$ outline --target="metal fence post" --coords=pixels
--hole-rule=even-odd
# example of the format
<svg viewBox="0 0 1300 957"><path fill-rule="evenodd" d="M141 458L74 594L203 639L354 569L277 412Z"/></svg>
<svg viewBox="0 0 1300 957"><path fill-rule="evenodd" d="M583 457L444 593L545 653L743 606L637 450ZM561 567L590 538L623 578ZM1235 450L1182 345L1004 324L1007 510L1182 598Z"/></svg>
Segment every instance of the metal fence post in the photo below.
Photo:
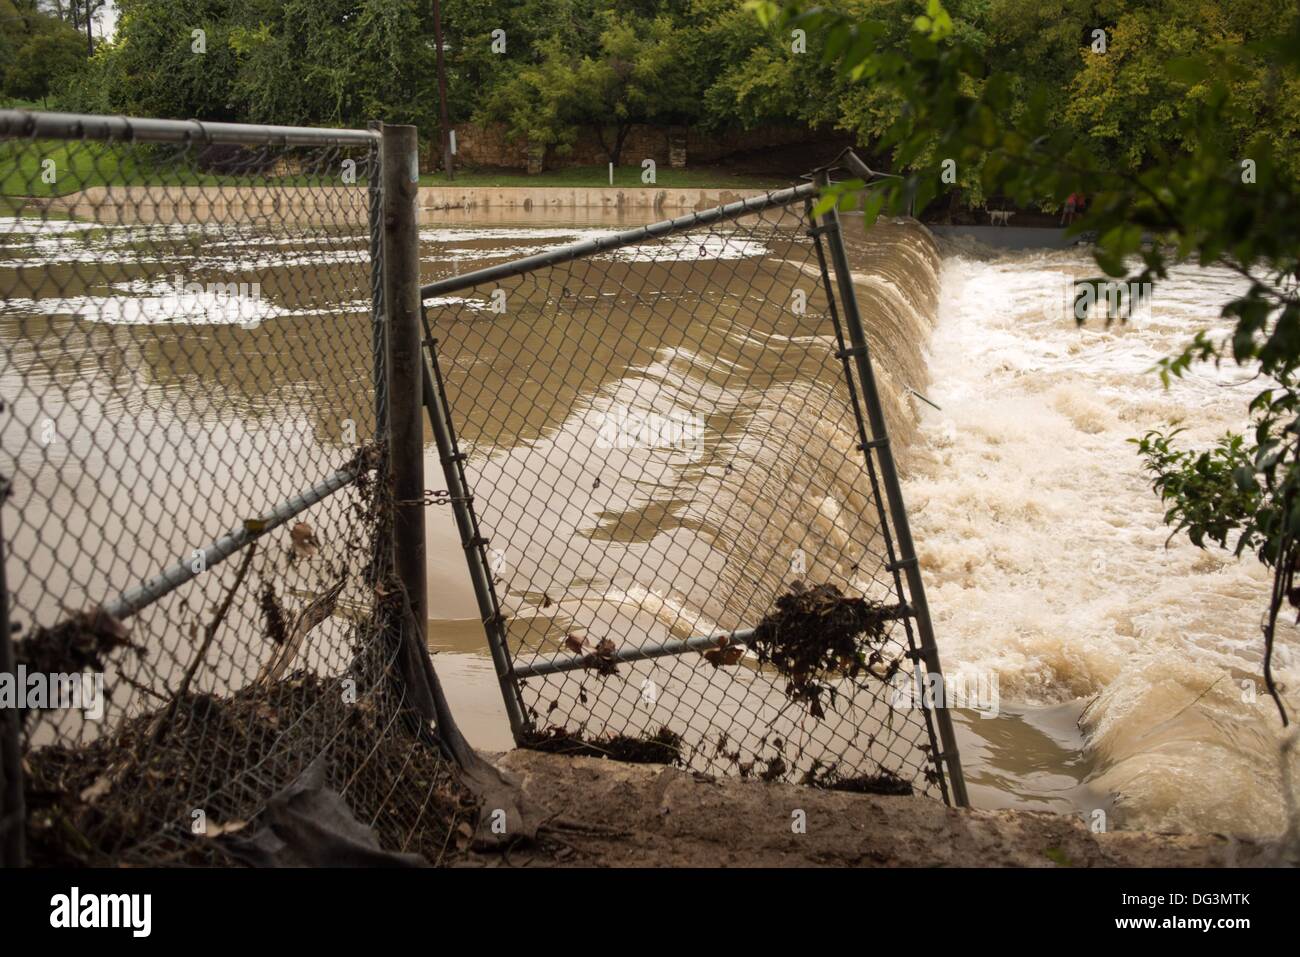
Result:
<svg viewBox="0 0 1300 957"><path fill-rule="evenodd" d="M522 744L529 724L510 653L505 619L501 613L484 550L489 542L482 537L472 506L472 496L463 467L464 455L459 451L439 369L435 338L430 335L428 344L433 365L426 364L423 381L424 401L441 458L450 503L465 552L467 565L496 671L513 737L517 744Z"/></svg>
<svg viewBox="0 0 1300 957"><path fill-rule="evenodd" d="M387 409L385 376L386 348L383 317L384 274L383 269L383 229L381 144L377 142L370 146L367 193L368 205L369 249L371 268L371 295L373 374L375 394L375 435L378 439L386 433ZM371 122L367 128L382 133L383 123Z"/></svg>
<svg viewBox="0 0 1300 957"><path fill-rule="evenodd" d="M885 438L887 431L841 233L841 226L836 209L832 208L822 217L842 306L844 323L849 335L851 356L858 375L871 432L869 445L875 448L898 550L896 566L904 574L920 642L920 652L927 671L936 675L942 675L930 614L891 447ZM964 807L969 805L949 708L947 700L934 710L943 754L939 757L947 773L953 804ZM871 455L871 449L864 448L864 454Z"/></svg>
<svg viewBox="0 0 1300 957"><path fill-rule="evenodd" d="M26 816L24 806L19 712L16 707L0 709L0 867L20 867L24 865ZM3 528L0 520L0 674L12 675L17 679L15 654L11 640ZM9 494L9 479L0 475L0 512Z"/></svg>
<svg viewBox="0 0 1300 957"><path fill-rule="evenodd" d="M428 659L426 635L427 612L424 501L423 405L417 207L418 185L418 141L415 127L385 125L382 130L381 165L381 203L383 238L383 314L386 336L385 386L387 415L387 463L393 501L392 550L395 576L409 599L410 616L404 616L403 651L399 660L406 694L417 711L428 720L437 720L432 693L432 666Z"/></svg>

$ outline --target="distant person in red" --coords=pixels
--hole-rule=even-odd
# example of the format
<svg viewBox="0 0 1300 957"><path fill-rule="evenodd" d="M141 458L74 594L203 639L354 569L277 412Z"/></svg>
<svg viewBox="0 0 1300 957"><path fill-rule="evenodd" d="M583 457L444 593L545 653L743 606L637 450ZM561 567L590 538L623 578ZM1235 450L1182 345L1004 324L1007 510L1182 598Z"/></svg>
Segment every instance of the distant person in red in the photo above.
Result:
<svg viewBox="0 0 1300 957"><path fill-rule="evenodd" d="M1082 193L1072 193L1067 199L1065 205L1061 225L1070 225L1077 214L1081 213L1086 206L1086 202Z"/></svg>

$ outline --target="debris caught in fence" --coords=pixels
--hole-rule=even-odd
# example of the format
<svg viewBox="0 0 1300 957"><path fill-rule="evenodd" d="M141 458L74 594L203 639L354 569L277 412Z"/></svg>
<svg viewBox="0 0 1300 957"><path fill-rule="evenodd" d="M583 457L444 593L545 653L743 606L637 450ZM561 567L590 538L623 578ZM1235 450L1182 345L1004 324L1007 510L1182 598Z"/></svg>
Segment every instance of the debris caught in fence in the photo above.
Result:
<svg viewBox="0 0 1300 957"><path fill-rule="evenodd" d="M585 667L596 672L600 677L608 677L618 673L617 664L613 656L616 650L614 642L606 637L598 642L594 651L586 656Z"/></svg>
<svg viewBox="0 0 1300 957"><path fill-rule="evenodd" d="M158 743L149 743L158 715L144 714L82 748L57 745L31 749L25 758L29 858L36 866L90 866L121 862L120 848L126 847L137 863L196 864L230 863L213 838L248 820L248 799L264 798L258 768L288 761L305 767L313 754L324 753L332 782L345 794L359 820L372 824L390 849L421 851L433 861L458 822L474 822L477 802L457 780L450 764L400 726L388 723L382 709L366 699L348 705L345 681L297 672L270 686L250 685L226 698L190 692ZM419 803L421 847L406 847L406 814L383 813L388 802L403 793ZM195 806L210 764L224 761L227 786L200 807ZM190 827L195 809L203 812L203 826L197 834ZM158 820L175 822L165 835L158 835Z"/></svg>
<svg viewBox="0 0 1300 957"><path fill-rule="evenodd" d="M909 796L915 793L911 783L883 768L874 773L844 776L835 764L823 765L818 761L814 761L812 766L800 782L808 786L826 790L836 790L854 793L899 796Z"/></svg>
<svg viewBox="0 0 1300 957"><path fill-rule="evenodd" d="M49 628L39 627L28 636L15 642L15 655L17 663L26 667L29 673L57 674L104 670L107 656L116 651L135 647L129 639L129 628L101 608L75 614L62 622Z"/></svg>
<svg viewBox="0 0 1300 957"><path fill-rule="evenodd" d="M813 717L824 718L825 706L834 704L837 691L832 679L842 677L852 680L867 672L885 682L893 673L872 670L881 660L878 650L884 641L888 622L897 616L892 608L863 598L846 596L833 583L809 587L797 581L775 601L775 608L764 617L747 643L762 665L769 665L788 680L785 692L789 699L806 703ZM898 669L892 662L887 668Z"/></svg>
<svg viewBox="0 0 1300 957"><path fill-rule="evenodd" d="M543 730L529 732L523 743L524 747L541 752L571 756L602 757L630 763L682 764L682 736L663 726L652 735L640 736L615 735L594 739L585 738L579 733L554 725Z"/></svg>
<svg viewBox="0 0 1300 957"><path fill-rule="evenodd" d="M94 671L95 703L24 711L18 750L26 770L27 826L32 863L100 864L214 863L220 858L215 840L259 825L269 802L319 759L329 787L388 851L419 853L436 863L478 812L463 797L443 734L451 719L433 721L410 676L420 668L397 615L408 596L395 577L394 490L387 397L403 393L385 383L403 363L388 361L382 289L403 261L382 238L385 210L399 201L377 176L383 131L296 130L293 147L270 127L79 117L0 110L0 156L16 171L4 190L19 194L0 224L0 295L14 319L0 335L0 371L9 385L4 408L8 489L3 543L10 619L23 625L16 659L30 671L77 680ZM58 184L36 178L49 155L63 156ZM195 157L220 144L226 159L205 167ZM22 819L3 794L0 823ZM107 188L105 203L86 201L88 186Z"/></svg>
<svg viewBox="0 0 1300 957"><path fill-rule="evenodd" d="M31 675L40 674L49 680L58 675L80 675L85 672L103 672L111 655L122 650L138 652L140 648L131 642L129 627L103 609L96 608L89 611L76 613L55 626L37 628L27 637L14 642L15 664ZM19 701L16 705L20 724L25 725L32 712Z"/></svg>

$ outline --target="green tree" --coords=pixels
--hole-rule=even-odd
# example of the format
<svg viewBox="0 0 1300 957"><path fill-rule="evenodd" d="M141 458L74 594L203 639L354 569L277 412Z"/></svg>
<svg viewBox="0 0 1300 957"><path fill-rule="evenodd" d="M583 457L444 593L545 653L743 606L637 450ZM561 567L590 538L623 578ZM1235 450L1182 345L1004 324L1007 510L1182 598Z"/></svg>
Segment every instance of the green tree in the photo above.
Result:
<svg viewBox="0 0 1300 957"><path fill-rule="evenodd" d="M531 52L533 62L522 65L496 87L477 114L480 121L504 120L512 136L567 151L582 127L593 129L610 160L617 164L632 125L689 123L700 115L700 74L689 67L689 31L671 15L639 16L610 3L594 13L601 29L589 46L581 35L540 39Z"/></svg>
<svg viewBox="0 0 1300 957"><path fill-rule="evenodd" d="M1261 18L1257 13L1269 5L1161 2L1118 10L1107 30L1105 54L1085 48L1074 56L1081 66L1071 79L1065 119L1112 164L1137 169L1165 148L1188 149L1187 137L1198 134L1194 120L1203 100L1215 93L1213 83L1188 83L1167 71L1168 62L1198 55L1202 50L1251 44L1270 36L1286 14L1281 4L1272 5L1275 17ZM1257 68L1219 76L1234 105L1235 114L1224 116L1224 131L1232 142L1243 146L1254 130L1267 126L1294 138L1294 110L1289 131L1277 125L1278 114L1262 96L1261 75Z"/></svg>
<svg viewBox="0 0 1300 957"><path fill-rule="evenodd" d="M436 75L427 3L404 0L247 0L227 38L238 64L229 96L245 119L261 122L287 122L358 126L371 119L414 124L429 132L437 127Z"/></svg>
<svg viewBox="0 0 1300 957"><path fill-rule="evenodd" d="M487 105L521 69L540 64L546 58L545 45L556 41L575 58L596 48L601 28L596 16L599 0L443 0L442 11L449 84L449 107L453 123L474 117L506 123L519 104L510 98L500 99L492 109Z"/></svg>
<svg viewBox="0 0 1300 957"><path fill-rule="evenodd" d="M87 76L69 92L81 103L74 104L133 115L233 121L241 118L232 94L239 63L229 41L237 0L119 0L119 19L114 42L99 46Z"/></svg>
<svg viewBox="0 0 1300 957"><path fill-rule="evenodd" d="M69 99L83 107L150 116L292 124L361 125L370 119L419 124L429 136L436 127L437 105L430 7L424 0L122 0L117 37L97 50L87 75L69 87Z"/></svg>
<svg viewBox="0 0 1300 957"><path fill-rule="evenodd" d="M81 69L86 59L85 39L69 24L36 8L34 3L17 4L10 0L0 0L0 21L5 25L0 34L0 88L6 96L27 100L43 100L61 83Z"/></svg>

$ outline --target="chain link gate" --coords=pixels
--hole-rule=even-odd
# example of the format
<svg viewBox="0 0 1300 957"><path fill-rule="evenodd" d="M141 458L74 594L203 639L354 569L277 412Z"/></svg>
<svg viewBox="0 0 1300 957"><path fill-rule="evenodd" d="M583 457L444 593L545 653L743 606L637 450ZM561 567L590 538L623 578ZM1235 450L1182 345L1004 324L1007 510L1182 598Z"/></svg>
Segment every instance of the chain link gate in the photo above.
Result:
<svg viewBox="0 0 1300 957"><path fill-rule="evenodd" d="M429 730L427 657L418 630L424 592L412 593L401 564L408 549L402 513L422 509L394 498L394 487L422 486L421 473L398 477L402 459L420 469L419 353L413 129L327 130L0 111L0 367L5 587L2 672L49 678L42 700L6 701L4 821L5 861L42 864L205 863L230 860L214 838L250 836L267 799L323 758L327 782L386 850L442 859L457 821L475 813ZM396 392L414 396L415 452L389 439L403 414ZM407 292L411 348L395 362L393 337ZM24 775L16 772L9 746L20 740Z"/></svg>
<svg viewBox="0 0 1300 957"><path fill-rule="evenodd" d="M545 750L677 763L694 769L849 789L928 793L963 806L967 801L949 713L922 691L943 677L835 210L814 222L811 209L824 179L635 230L609 235L426 285L422 291L429 356L425 396L460 537L516 744ZM830 666L811 667L780 630L822 615L853 618Z"/></svg>

